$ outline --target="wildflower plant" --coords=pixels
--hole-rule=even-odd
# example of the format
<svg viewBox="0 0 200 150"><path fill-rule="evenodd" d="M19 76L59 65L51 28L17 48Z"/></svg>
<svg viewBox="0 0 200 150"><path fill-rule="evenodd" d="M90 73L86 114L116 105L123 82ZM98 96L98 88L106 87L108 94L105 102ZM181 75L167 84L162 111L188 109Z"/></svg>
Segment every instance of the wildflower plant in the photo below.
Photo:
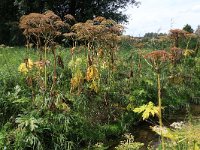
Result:
<svg viewBox="0 0 200 150"><path fill-rule="evenodd" d="M71 87L70 92L71 93L77 89L79 94L81 91L84 79L84 75L82 69L83 71L82 67L83 69L82 63L84 63L84 60L81 58L73 58L68 64L68 68L71 69L72 73L72 77L70 83L71 83Z"/></svg>
<svg viewBox="0 0 200 150"><path fill-rule="evenodd" d="M125 140L124 141L120 141L120 143L116 148L115 146L116 150L139 150L144 144L139 142L135 142L134 140L134 136L132 134L128 133L126 134L124 134Z"/></svg>
<svg viewBox="0 0 200 150"><path fill-rule="evenodd" d="M149 53L144 56L144 57L147 62L152 68L156 73L157 75L157 84L158 100L158 107L159 109L158 111L159 125L161 129L163 127L162 116L162 108L161 91L161 76L160 78L163 69L164 69L168 62L172 60L173 59L172 55L164 50L156 50L154 51ZM162 148L165 149L164 146L164 140L162 135L162 131L161 133L162 143Z"/></svg>
<svg viewBox="0 0 200 150"><path fill-rule="evenodd" d="M27 40L27 45L29 45L31 39L37 46L38 49L40 46L41 51L44 51L44 58L42 58L40 59L44 59L45 64L44 68L45 78L44 84L45 82L45 89L47 89L47 64L46 66L47 59L47 55L48 47L50 47L54 41L54 39L62 34L62 30L69 27L69 25L61 20L61 18L53 13L52 11L47 11L42 14L36 13L30 13L29 15L25 15L20 18L20 28L23 29L23 33L25 36Z"/></svg>
<svg viewBox="0 0 200 150"><path fill-rule="evenodd" d="M161 70L165 68L164 67L168 64L166 63L172 60L173 60L173 56L169 53L164 50L156 50L154 51L149 53L144 56L144 57L146 61L152 68L156 73L161 73Z"/></svg>
<svg viewBox="0 0 200 150"><path fill-rule="evenodd" d="M104 50L104 54L108 54L106 55L110 57L112 64L114 61L114 51L117 47L117 45L116 45L120 38L119 36L121 35L123 31L123 27L115 22L115 21L101 17L97 17L92 20L88 20L84 23L77 23L71 27L72 31L76 34L77 40L83 41L87 47L88 65L93 65L91 64L95 63L95 56L97 59L99 51L100 50Z"/></svg>
<svg viewBox="0 0 200 150"><path fill-rule="evenodd" d="M120 40L120 35L121 35L123 31L123 27L115 22L115 21L101 17L97 17L92 20L88 20L84 23L78 23L74 24L71 28L71 32L64 35L70 37L75 41L84 43L85 47L85 54L87 58L87 64L86 79L90 85L90 89L95 91L96 92L97 92L99 88L101 69L102 71L102 66L105 66L105 64L108 64L108 72L109 72L115 69L114 65L116 58L116 52L118 48L118 43ZM73 46L71 53L74 54L74 50L76 50ZM73 44L74 47L77 44ZM111 75L110 72L109 75ZM75 43L77 42L72 42Z"/></svg>

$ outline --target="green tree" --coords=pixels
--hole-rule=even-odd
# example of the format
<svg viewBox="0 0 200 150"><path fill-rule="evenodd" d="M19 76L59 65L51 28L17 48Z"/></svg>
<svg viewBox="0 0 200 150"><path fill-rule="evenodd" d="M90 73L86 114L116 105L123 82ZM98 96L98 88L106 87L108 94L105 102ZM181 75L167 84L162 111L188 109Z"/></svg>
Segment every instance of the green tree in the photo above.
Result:
<svg viewBox="0 0 200 150"><path fill-rule="evenodd" d="M11 21L16 21L17 17L18 8L15 6L14 6L13 2L14 4L14 0L1 0L0 5L0 13L1 23L3 22L7 22L8 20Z"/></svg>
<svg viewBox="0 0 200 150"><path fill-rule="evenodd" d="M192 25L187 24L183 27L183 31L184 30L190 33L193 33L194 31L191 26Z"/></svg>
<svg viewBox="0 0 200 150"><path fill-rule="evenodd" d="M18 44L20 44L24 41L21 40L24 39L20 36L20 30L18 28L18 20L19 16L18 11L18 7L16 6L14 6L14 0L1 0L0 5L0 44L13 45Z"/></svg>
<svg viewBox="0 0 200 150"><path fill-rule="evenodd" d="M71 14L71 15L75 16L76 20L79 21L86 21L86 20L94 18L94 16L102 16L106 18L110 18L118 22L127 22L128 17L127 16L127 15L123 13L122 9L124 9L129 5L134 5L138 6L139 4L140 3L135 0L66 0L56 0L15 0L15 3L19 8L21 14L27 14L31 12L37 12L41 13L45 11L45 9L49 9L53 11L62 18L67 14Z"/></svg>

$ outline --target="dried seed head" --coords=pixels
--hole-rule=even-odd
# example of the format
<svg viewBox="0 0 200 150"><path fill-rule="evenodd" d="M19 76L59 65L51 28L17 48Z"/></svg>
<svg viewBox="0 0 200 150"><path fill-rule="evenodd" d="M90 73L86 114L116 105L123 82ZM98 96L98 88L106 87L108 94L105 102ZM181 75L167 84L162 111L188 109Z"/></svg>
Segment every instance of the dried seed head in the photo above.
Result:
<svg viewBox="0 0 200 150"><path fill-rule="evenodd" d="M65 27L69 28L69 26L62 21L60 17L56 15L51 11L46 11L46 12L42 14L36 13L30 13L29 15L25 15L20 18L20 25L19 23L20 28L24 30L23 34L27 36L29 36L31 35L43 37L43 36L47 35L46 33L48 33L48 36L51 35L52 37L57 36L61 34L61 32L60 30Z"/></svg>
<svg viewBox="0 0 200 150"><path fill-rule="evenodd" d="M145 54L145 58L151 61L156 61L165 62L172 59L172 55L164 50L156 50L152 52L151 52L146 55Z"/></svg>
<svg viewBox="0 0 200 150"><path fill-rule="evenodd" d="M168 61L173 60L173 58L172 54L169 53L164 50L156 50L154 51L149 53L144 56L145 59L151 64L153 68L156 72L160 72L161 70Z"/></svg>

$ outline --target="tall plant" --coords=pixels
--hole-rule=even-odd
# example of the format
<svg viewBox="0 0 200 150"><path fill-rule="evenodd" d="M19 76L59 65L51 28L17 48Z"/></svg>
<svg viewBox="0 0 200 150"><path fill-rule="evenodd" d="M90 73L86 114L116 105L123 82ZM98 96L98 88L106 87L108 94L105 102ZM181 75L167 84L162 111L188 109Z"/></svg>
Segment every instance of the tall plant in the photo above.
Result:
<svg viewBox="0 0 200 150"><path fill-rule="evenodd" d="M77 23L71 27L73 32L71 33L74 33L72 37L75 37L77 41L84 43L85 43L86 50L88 71L92 70L90 69L92 68L96 68L93 70L99 70L100 66L102 65L101 62L106 62L106 64L108 64L109 71L108 69L109 76L110 74L110 70L113 70L116 58L116 52L118 49L118 43L120 39L120 35L121 35L123 31L123 27L115 22L115 21L101 17L97 17L92 20L88 20L84 23ZM94 82L93 80L93 86L96 81Z"/></svg>
<svg viewBox="0 0 200 150"><path fill-rule="evenodd" d="M159 112L158 110L159 125L161 129L162 129L163 125L162 118L162 108L161 91L161 75L162 71L166 65L168 61L172 59L172 55L167 52L164 50L158 50L151 52L145 55L145 58L150 66L151 66L153 70L157 75L157 88L158 100L158 104ZM161 131L161 136L162 148L165 149L164 146L164 139L162 135L162 130Z"/></svg>
<svg viewBox="0 0 200 150"><path fill-rule="evenodd" d="M23 34L24 34L27 40L27 48L30 43L30 41L34 42L36 45L38 50L40 47L41 52L44 51L44 56L40 56L40 59L43 59L44 67L44 86L45 92L47 89L47 64L48 60L47 59L47 55L48 47L51 47L54 42L54 39L62 34L62 30L69 27L69 24L66 23L62 21L60 17L54 14L55 13L51 11L47 11L42 14L36 13L30 13L29 15L25 15L21 17L20 22L20 28L24 30ZM56 54L55 49L52 50L54 57L54 62L56 62ZM53 66L56 67L56 65Z"/></svg>

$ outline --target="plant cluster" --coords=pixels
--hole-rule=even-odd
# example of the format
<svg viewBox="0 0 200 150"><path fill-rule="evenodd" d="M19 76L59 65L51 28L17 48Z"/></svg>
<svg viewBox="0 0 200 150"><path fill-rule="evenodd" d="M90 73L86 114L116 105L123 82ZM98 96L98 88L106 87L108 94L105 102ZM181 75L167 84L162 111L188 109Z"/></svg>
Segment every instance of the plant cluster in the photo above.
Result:
<svg viewBox="0 0 200 150"><path fill-rule="evenodd" d="M197 87L200 82L200 61L198 51L198 41L197 37L182 30L171 30L169 35L164 35L156 37L149 42L122 35L123 31L123 27L114 21L103 17L96 17L85 22L77 22L72 15L65 15L65 20L62 20L50 10L42 14L33 13L23 16L20 20L20 26L27 40L26 46L26 50L13 49L6 47L2 47L2 52L0 62L2 66L0 70L0 93L3 97L0 97L0 148L9 149L85 149L108 149L114 147L117 149L140 149L144 144L135 141L132 134L125 134L125 140L123 140L116 146L117 141L125 132L131 132L131 127L141 121L153 122L151 129L161 136L161 148L166 149L170 147L185 145L199 147L198 137L194 135L188 137L189 133L198 132L198 125L188 125L189 131L184 125L182 129L166 128L163 118L175 111L185 108L189 102L194 102L198 103L199 91ZM62 35L71 44L72 48L65 48L55 43ZM196 38L195 47L189 45L193 38Z"/></svg>
<svg viewBox="0 0 200 150"><path fill-rule="evenodd" d="M116 150L139 150L144 144L139 142L135 142L134 139L133 135L129 134L131 133L126 133L125 135L124 133L125 140L124 141L120 141L120 146L119 144L116 148L115 146Z"/></svg>

